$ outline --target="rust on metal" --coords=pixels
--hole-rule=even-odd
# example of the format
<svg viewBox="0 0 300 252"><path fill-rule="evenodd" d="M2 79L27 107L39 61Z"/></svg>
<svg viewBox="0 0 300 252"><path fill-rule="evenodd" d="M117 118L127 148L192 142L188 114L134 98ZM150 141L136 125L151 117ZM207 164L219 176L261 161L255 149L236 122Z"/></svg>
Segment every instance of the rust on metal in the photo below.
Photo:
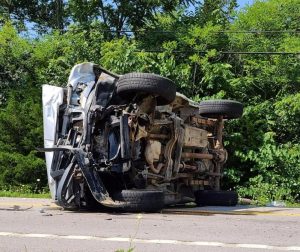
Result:
<svg viewBox="0 0 300 252"><path fill-rule="evenodd" d="M213 155L212 154L200 153L193 153L186 152L182 153L182 158L189 158L204 159L211 159L209 160L213 159Z"/></svg>
<svg viewBox="0 0 300 252"><path fill-rule="evenodd" d="M212 120L209 120L196 117L192 116L194 117L190 117L190 121L191 123L195 123L201 125L211 126L215 126L215 124L216 122Z"/></svg>
<svg viewBox="0 0 300 252"><path fill-rule="evenodd" d="M170 139L170 136L169 135L161 134L157 134L151 133L147 135L149 136L148 137L151 139L162 139L160 140Z"/></svg>

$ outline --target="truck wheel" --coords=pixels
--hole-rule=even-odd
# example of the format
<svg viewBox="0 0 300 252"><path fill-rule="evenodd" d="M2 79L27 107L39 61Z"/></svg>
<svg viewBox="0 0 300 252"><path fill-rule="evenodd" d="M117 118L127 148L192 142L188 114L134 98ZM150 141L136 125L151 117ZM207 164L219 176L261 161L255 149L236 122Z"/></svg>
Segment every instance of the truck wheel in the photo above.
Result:
<svg viewBox="0 0 300 252"><path fill-rule="evenodd" d="M206 100L208 101L204 101L200 102L199 108L199 112L201 116L211 118L218 118L219 116L223 116L225 120L226 119L233 119L241 117L243 113L243 107L242 103L236 101L230 100Z"/></svg>
<svg viewBox="0 0 300 252"><path fill-rule="evenodd" d="M157 95L157 105L165 105L173 102L176 96L176 88L174 83L169 79L155 74L145 73L129 73L120 77L117 83L117 89L116 91L119 96L129 99L131 99L138 93L147 93Z"/></svg>
<svg viewBox="0 0 300 252"><path fill-rule="evenodd" d="M122 201L126 203L124 207L122 207L122 211L123 210L131 212L155 212L159 211L163 208L164 204L164 194L162 191L150 190L123 190L119 192L117 192L114 196L114 200Z"/></svg>
<svg viewBox="0 0 300 252"><path fill-rule="evenodd" d="M199 190L194 193L195 197L195 201L198 207L199 206L233 206L237 205L238 201L238 195L236 192L232 191L221 191L203 190Z"/></svg>

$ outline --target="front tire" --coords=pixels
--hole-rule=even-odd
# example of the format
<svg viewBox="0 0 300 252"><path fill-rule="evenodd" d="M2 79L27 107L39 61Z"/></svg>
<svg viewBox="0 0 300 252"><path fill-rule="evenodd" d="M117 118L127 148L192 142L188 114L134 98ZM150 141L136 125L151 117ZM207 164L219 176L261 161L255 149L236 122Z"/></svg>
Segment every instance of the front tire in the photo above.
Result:
<svg viewBox="0 0 300 252"><path fill-rule="evenodd" d="M122 210L132 212L157 212L161 210L163 208L164 204L164 194L162 191L150 190L123 190L119 192L117 192L114 196L114 200L125 202L125 204L123 208L122 206Z"/></svg>

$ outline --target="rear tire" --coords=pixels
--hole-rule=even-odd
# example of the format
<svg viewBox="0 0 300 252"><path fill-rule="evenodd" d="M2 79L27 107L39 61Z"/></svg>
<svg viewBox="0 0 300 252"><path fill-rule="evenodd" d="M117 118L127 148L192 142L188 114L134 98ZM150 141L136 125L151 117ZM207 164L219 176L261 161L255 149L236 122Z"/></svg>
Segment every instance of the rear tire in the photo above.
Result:
<svg viewBox="0 0 300 252"><path fill-rule="evenodd" d="M200 102L199 108L199 112L201 116L211 118L215 118L216 120L219 116L223 116L225 120L226 119L233 119L241 117L243 113L243 107L242 103L236 101L230 100L206 100L208 101L204 101Z"/></svg>
<svg viewBox="0 0 300 252"><path fill-rule="evenodd" d="M162 191L150 190L123 190L119 192L117 192L114 196L114 200L122 201L126 203L124 207L122 207L122 211L123 210L131 212L155 212L159 211L163 208L164 204L164 194Z"/></svg>
<svg viewBox="0 0 300 252"><path fill-rule="evenodd" d="M236 206L238 202L238 194L234 191L221 191L203 190L199 190L194 193L195 195L195 201L198 207L199 206Z"/></svg>
<svg viewBox="0 0 300 252"><path fill-rule="evenodd" d="M173 102L176 96L176 88L174 83L169 79L155 74L145 73L129 73L120 77L117 83L117 89L116 91L119 96L127 99L131 99L138 93L144 93L157 95L157 105L165 105Z"/></svg>

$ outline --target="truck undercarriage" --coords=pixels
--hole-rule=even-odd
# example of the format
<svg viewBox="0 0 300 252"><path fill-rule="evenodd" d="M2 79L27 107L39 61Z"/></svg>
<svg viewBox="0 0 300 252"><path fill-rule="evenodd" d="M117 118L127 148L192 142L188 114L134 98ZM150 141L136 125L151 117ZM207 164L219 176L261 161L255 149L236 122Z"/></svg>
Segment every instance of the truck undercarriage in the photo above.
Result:
<svg viewBox="0 0 300 252"><path fill-rule="evenodd" d="M158 211L165 205L180 204L194 201L199 205L211 204L232 205L237 204L237 194L233 192L220 191L220 179L222 175L223 165L227 159L227 152L224 148L222 139L224 123L224 119L238 118L242 115L243 107L239 102L228 100L212 100L196 103L176 91L175 86L171 80L157 75L145 73L131 73L119 76L91 63L84 63L75 66L72 70L67 89L45 85L43 90L45 146L48 176L52 196L59 205L67 209L82 208L92 208L99 205L133 211Z"/></svg>

